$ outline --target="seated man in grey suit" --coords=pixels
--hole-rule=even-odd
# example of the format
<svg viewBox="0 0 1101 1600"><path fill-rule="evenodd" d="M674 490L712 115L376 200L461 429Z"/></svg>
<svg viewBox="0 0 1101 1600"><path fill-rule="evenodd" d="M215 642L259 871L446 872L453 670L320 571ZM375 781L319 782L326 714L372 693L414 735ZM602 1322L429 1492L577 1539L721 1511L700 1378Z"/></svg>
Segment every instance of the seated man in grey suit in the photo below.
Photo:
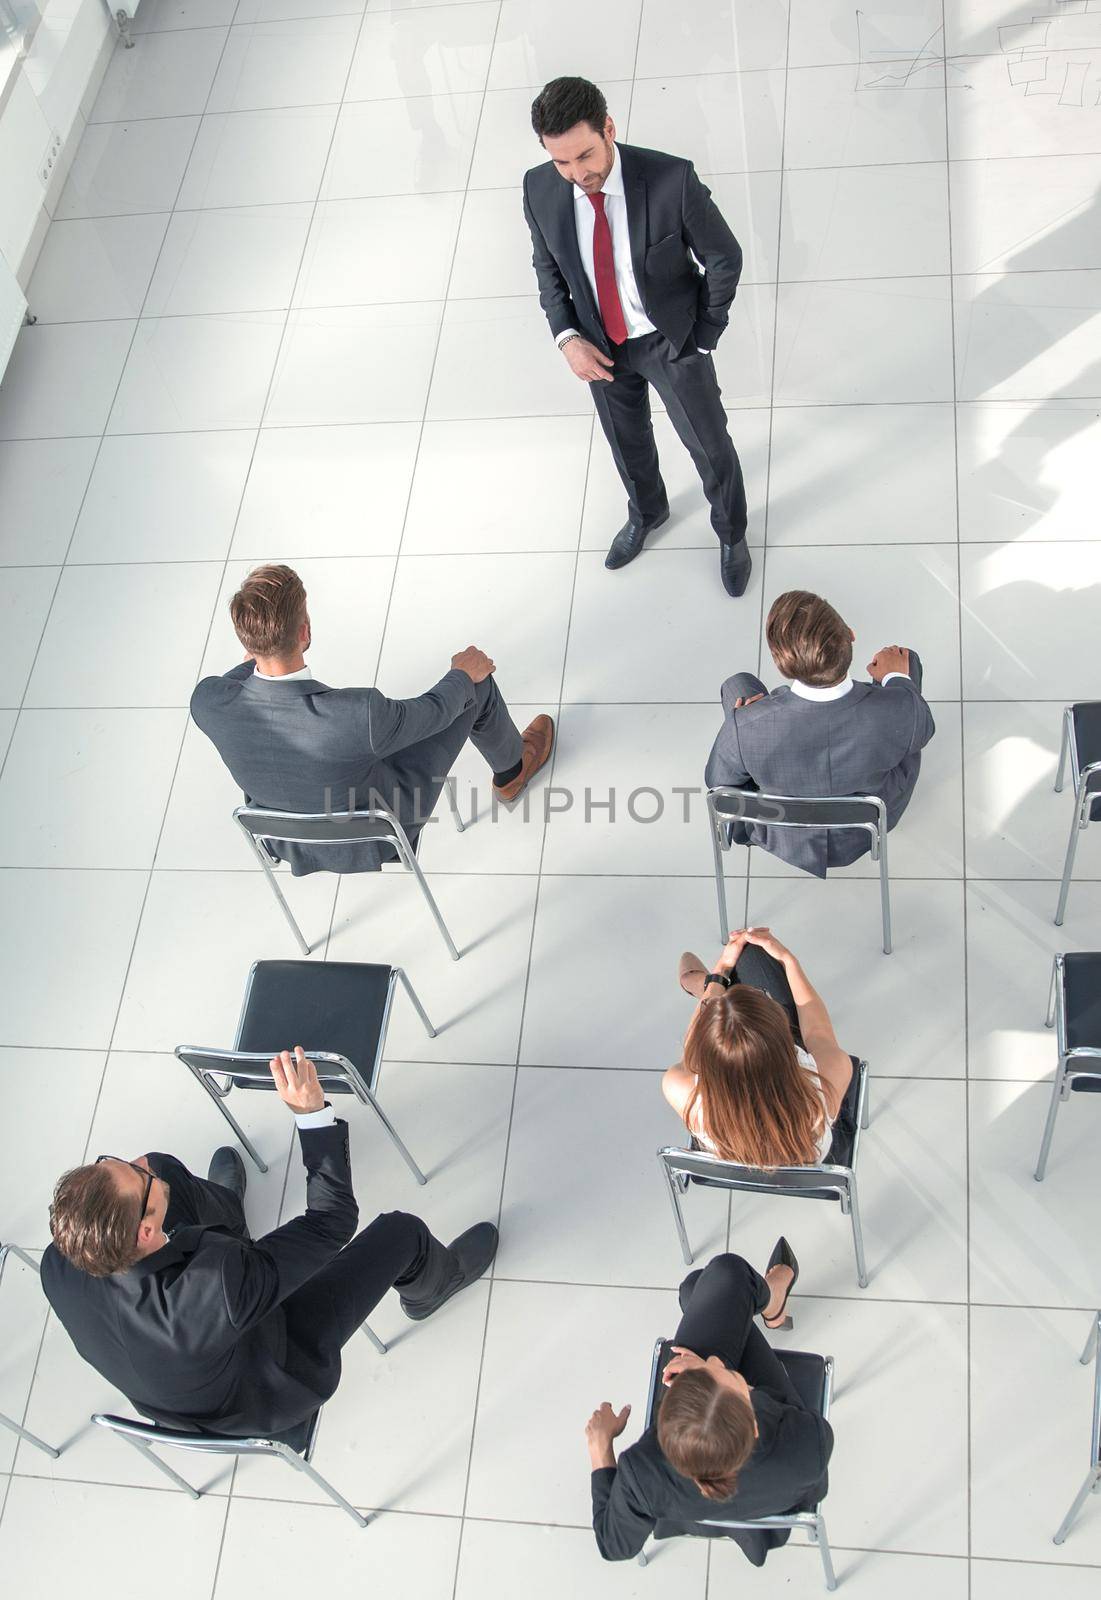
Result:
<svg viewBox="0 0 1101 1600"><path fill-rule="evenodd" d="M332 688L314 678L303 658L312 640L306 593L299 575L287 566L266 565L250 573L230 602L231 618L248 658L223 676L202 679L192 694L190 709L195 722L212 741L249 803L276 811L336 814L383 804L396 813L413 843L430 815L450 770L468 738L491 767L494 796L507 803L515 799L550 756L554 735L553 719L540 714L521 736L494 681L495 662L473 645L453 656L450 670L425 694L406 700L388 699L377 687ZM395 856L389 845L329 844L320 849L282 842L276 848L296 876L324 870L350 872L373 871Z"/></svg>
<svg viewBox="0 0 1101 1600"><path fill-rule="evenodd" d="M885 803L888 827L893 828L907 807L918 778L922 750L936 732L931 712L921 693L922 667L916 652L896 645L879 650L867 667L873 683L854 682L849 675L855 635L828 601L806 591L789 591L775 601L767 618L766 637L776 668L790 683L767 694L761 679L750 673L737 673L722 684L721 697L725 718L704 771L707 787L733 786L793 797L879 796ZM803 870L824 878L827 868L850 864L871 848L865 829L816 830L736 823L734 838L766 849Z"/></svg>

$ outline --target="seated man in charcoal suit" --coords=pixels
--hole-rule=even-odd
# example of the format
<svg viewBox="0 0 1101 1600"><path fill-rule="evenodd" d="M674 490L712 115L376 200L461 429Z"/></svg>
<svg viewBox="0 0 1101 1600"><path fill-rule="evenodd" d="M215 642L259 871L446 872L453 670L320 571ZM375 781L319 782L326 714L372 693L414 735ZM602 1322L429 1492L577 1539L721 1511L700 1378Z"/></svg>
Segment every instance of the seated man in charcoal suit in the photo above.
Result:
<svg viewBox="0 0 1101 1600"><path fill-rule="evenodd" d="M203 678L192 694L190 710L195 723L211 740L250 804L276 811L332 815L383 804L396 814L414 845L463 746L469 739L491 768L494 796L504 802L514 801L551 754L555 728L549 715L538 715L521 736L494 681L495 662L473 645L453 656L450 670L427 692L411 699L390 699L375 687L332 688L316 679L304 662L312 636L305 587L291 567L269 564L251 572L230 602L231 617L248 659L222 676ZM392 847L370 843L312 846L279 841L270 848L299 876L317 871L369 872L396 857Z"/></svg>

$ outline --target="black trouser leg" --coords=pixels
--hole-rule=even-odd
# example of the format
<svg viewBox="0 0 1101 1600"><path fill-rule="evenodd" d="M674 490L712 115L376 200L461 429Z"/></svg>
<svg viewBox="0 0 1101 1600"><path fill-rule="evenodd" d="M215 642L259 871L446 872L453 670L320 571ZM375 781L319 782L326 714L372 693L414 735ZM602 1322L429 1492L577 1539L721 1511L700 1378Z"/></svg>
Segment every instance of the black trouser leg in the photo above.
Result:
<svg viewBox="0 0 1101 1600"><path fill-rule="evenodd" d="M763 992L779 1003L787 1014L795 1040L802 1046L802 1041L797 1010L784 965L758 946L747 944L740 955L733 975L736 982L751 986Z"/></svg>
<svg viewBox="0 0 1101 1600"><path fill-rule="evenodd" d="M303 1353L310 1365L326 1365L360 1327L390 1288L414 1282L443 1258L452 1266L449 1250L432 1236L422 1219L401 1211L376 1216L333 1260L284 1302L289 1346Z"/></svg>
<svg viewBox="0 0 1101 1600"><path fill-rule="evenodd" d="M721 542L732 543L745 539L747 520L746 496L740 460L730 436L712 356L692 352L671 358L667 341L661 340L645 353L644 372L660 395L675 430L691 456L711 508L711 523Z"/></svg>
<svg viewBox="0 0 1101 1600"><path fill-rule="evenodd" d="M668 511L668 496L662 479L653 429L648 383L646 379L626 364L629 357L622 348L617 354L612 383L595 381L590 386L596 411L611 449L612 457L628 495L628 519L633 528L647 529Z"/></svg>
<svg viewBox="0 0 1101 1600"><path fill-rule="evenodd" d="M764 1278L741 1257L733 1253L716 1256L698 1275L692 1274L681 1288L686 1303L673 1343L693 1351L704 1359L716 1354L730 1368L740 1372L752 1388L759 1385L797 1405L802 1403L781 1362L752 1319L768 1305L770 1290Z"/></svg>

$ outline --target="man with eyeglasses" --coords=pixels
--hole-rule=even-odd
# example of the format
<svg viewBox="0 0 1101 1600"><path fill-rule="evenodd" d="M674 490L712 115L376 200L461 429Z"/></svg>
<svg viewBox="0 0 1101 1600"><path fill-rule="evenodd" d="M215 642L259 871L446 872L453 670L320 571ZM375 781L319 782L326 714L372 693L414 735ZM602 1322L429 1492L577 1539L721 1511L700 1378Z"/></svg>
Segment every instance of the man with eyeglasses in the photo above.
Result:
<svg viewBox="0 0 1101 1600"><path fill-rule="evenodd" d="M106 1155L61 1176L49 1212L53 1242L44 1253L40 1274L47 1298L82 1356L145 1416L175 1428L237 1436L280 1435L302 1423L336 1390L341 1370L341 1351L390 1287L397 1287L406 1316L422 1321L486 1271L497 1249L497 1229L480 1222L445 1247L415 1215L384 1213L356 1235L358 1209L353 1192L347 1126L326 1103L313 1064L298 1046L269 1062L277 1093L294 1114L307 1177L306 1212L258 1239L250 1239L243 1209L245 1174L241 1156L229 1146L216 1152L204 1182L171 1155L151 1153L132 1160Z"/></svg>

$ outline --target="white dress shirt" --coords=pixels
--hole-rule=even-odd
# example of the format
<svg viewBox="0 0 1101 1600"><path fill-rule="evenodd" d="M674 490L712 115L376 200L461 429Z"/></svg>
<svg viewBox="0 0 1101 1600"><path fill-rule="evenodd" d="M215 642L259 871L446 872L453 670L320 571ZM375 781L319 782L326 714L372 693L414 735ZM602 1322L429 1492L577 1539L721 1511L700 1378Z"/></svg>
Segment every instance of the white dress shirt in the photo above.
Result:
<svg viewBox="0 0 1101 1600"><path fill-rule="evenodd" d="M293 672L275 675L269 675L261 672L258 668L254 666L254 676L264 681L280 682L291 681L298 679L307 679L313 676L310 668L306 666Z"/></svg>
<svg viewBox="0 0 1101 1600"><path fill-rule="evenodd" d="M634 338L655 331L654 325L645 314L636 280L631 256L626 203L621 162L618 146L614 146L613 165L604 183L605 211L611 235L617 288L627 330L627 338ZM573 184L574 209L581 260L598 308L600 304L595 271L593 249L596 211L585 189ZM558 345L579 330L567 329L558 336Z"/></svg>
<svg viewBox="0 0 1101 1600"><path fill-rule="evenodd" d="M840 699L851 691L853 684L851 677L846 676L841 682L833 686L821 687L807 685L797 680L792 680L791 685L792 693L807 700L817 702L827 702ZM906 678L907 674L895 671L886 674L882 680L883 685L895 677Z"/></svg>

